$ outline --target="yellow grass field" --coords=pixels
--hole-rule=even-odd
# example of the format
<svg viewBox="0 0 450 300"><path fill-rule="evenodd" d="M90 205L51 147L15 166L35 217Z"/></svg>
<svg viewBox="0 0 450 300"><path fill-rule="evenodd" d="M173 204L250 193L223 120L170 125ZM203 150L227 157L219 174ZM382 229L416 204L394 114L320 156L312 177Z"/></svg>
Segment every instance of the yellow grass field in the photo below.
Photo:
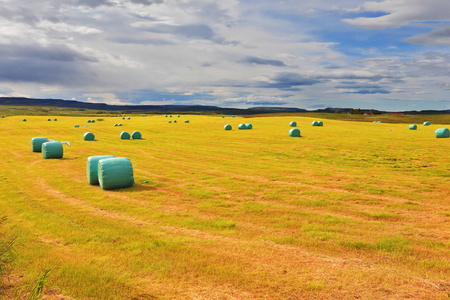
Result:
<svg viewBox="0 0 450 300"><path fill-rule="evenodd" d="M11 277L24 276L17 284L31 282L46 270L51 269L45 284L45 299L63 299L63 295L77 299L450 299L450 139L436 139L434 133L437 128L450 128L450 120L444 124L418 125L418 130L408 130L409 124L368 123L322 119L324 127L311 127L312 118L295 116L243 117L155 115L144 116L130 114L130 120L119 117L15 116L0 119L1 134L0 141L0 216L8 217L1 230L9 236L16 236L16 259ZM106 154L129 158L133 164L135 187L107 191L87 183L86 162L89 156ZM31 152L31 138L41 136L71 143L71 147L64 145L64 159L43 159L41 153ZM143 140L120 140L120 131L141 131ZM290 121L297 121L302 137L289 137ZM96 141L83 141L83 134L89 131L95 135ZM239 123L252 123L252 130L238 130ZM224 131L224 124L232 124L233 131ZM11 289L3 292L4 297L11 297Z"/></svg>

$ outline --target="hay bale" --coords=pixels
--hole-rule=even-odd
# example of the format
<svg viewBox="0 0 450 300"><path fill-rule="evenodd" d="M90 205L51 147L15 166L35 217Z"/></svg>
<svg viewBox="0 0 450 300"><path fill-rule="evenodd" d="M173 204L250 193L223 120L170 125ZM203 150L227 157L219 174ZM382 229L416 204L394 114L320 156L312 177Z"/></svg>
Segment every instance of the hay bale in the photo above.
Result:
<svg viewBox="0 0 450 300"><path fill-rule="evenodd" d="M180 117L180 115L176 116L179 117Z"/></svg>
<svg viewBox="0 0 450 300"><path fill-rule="evenodd" d="M436 138L449 138L450 136L450 132L448 128L440 128L436 130L435 133Z"/></svg>
<svg viewBox="0 0 450 300"><path fill-rule="evenodd" d="M223 116L222 114L222 118L225 118L224 114Z"/></svg>
<svg viewBox="0 0 450 300"><path fill-rule="evenodd" d="M50 117L49 119L48 117L47 121L51 121Z"/></svg>
<svg viewBox="0 0 450 300"><path fill-rule="evenodd" d="M172 121L168 121L168 123L172 123Z"/></svg>
<svg viewBox="0 0 450 300"><path fill-rule="evenodd" d="M86 132L83 136L83 139L87 141L93 141L95 140L95 136L94 134L90 132Z"/></svg>
<svg viewBox="0 0 450 300"><path fill-rule="evenodd" d="M119 126L117 125L119 124L114 124L115 127Z"/></svg>
<svg viewBox="0 0 450 300"><path fill-rule="evenodd" d="M189 123L189 120L185 120L185 123Z"/></svg>
<svg viewBox="0 0 450 300"><path fill-rule="evenodd" d="M24 119L23 118L23 122L26 122L28 120Z"/></svg>
<svg viewBox="0 0 450 300"><path fill-rule="evenodd" d="M79 125L78 124L73 127L78 128L79 128Z"/></svg>
<svg viewBox="0 0 450 300"><path fill-rule="evenodd" d="M130 139L131 135L126 131L124 131L120 134L120 138L123 139Z"/></svg>
<svg viewBox="0 0 450 300"><path fill-rule="evenodd" d="M91 120L91 123L95 123L95 120Z"/></svg>
<svg viewBox="0 0 450 300"><path fill-rule="evenodd" d="M246 125L245 123L246 128L248 129L252 129L253 128L251 123L247 123Z"/></svg>
<svg viewBox="0 0 450 300"><path fill-rule="evenodd" d="M318 121L313 121L312 124L312 126L319 126L319 125Z"/></svg>
<svg viewBox="0 0 450 300"><path fill-rule="evenodd" d="M130 120L130 117L127 117L128 120Z"/></svg>
<svg viewBox="0 0 450 300"><path fill-rule="evenodd" d="M141 139L142 137L141 133L138 131L134 131L131 136L133 140L134 139Z"/></svg>
<svg viewBox="0 0 450 300"><path fill-rule="evenodd" d="M323 126L323 122L321 121L317 121L318 125L319 126Z"/></svg>
<svg viewBox="0 0 450 300"><path fill-rule="evenodd" d="M35 137L31 139L31 144L32 152L41 152L42 150L42 144L49 141L46 137Z"/></svg>
<svg viewBox="0 0 450 300"><path fill-rule="evenodd" d="M243 130L247 129L246 124L239 124L238 127L239 130Z"/></svg>
<svg viewBox="0 0 450 300"><path fill-rule="evenodd" d="M92 123L92 121L91 120L87 120L87 123Z"/></svg>
<svg viewBox="0 0 450 300"><path fill-rule="evenodd" d="M173 123L177 123L177 120L174 120Z"/></svg>
<svg viewBox="0 0 450 300"><path fill-rule="evenodd" d="M118 126L122 126L121 122L120 124L119 122Z"/></svg>
<svg viewBox="0 0 450 300"><path fill-rule="evenodd" d="M63 147L61 142L57 141L50 141L42 144L41 152L44 159L58 158L62 158L63 156Z"/></svg>
<svg viewBox="0 0 450 300"><path fill-rule="evenodd" d="M290 127L296 127L297 125L298 124L294 121L290 122L289 126L290 124Z"/></svg>
<svg viewBox="0 0 450 300"><path fill-rule="evenodd" d="M409 129L412 130L417 130L417 125L413 124L411 124L410 126L409 124Z"/></svg>
<svg viewBox="0 0 450 300"><path fill-rule="evenodd" d="M428 121L427 121L422 124L425 126L429 126L431 123Z"/></svg>
<svg viewBox="0 0 450 300"><path fill-rule="evenodd" d="M92 156L88 157L86 165L86 171L88 184L93 185L99 185L98 174L98 163L100 159L112 158L116 157L112 155L100 155L98 156Z"/></svg>
<svg viewBox="0 0 450 300"><path fill-rule="evenodd" d="M56 117L54 120L55 121L57 121Z"/></svg>
<svg viewBox="0 0 450 300"><path fill-rule="evenodd" d="M289 135L289 136L294 137L300 137L300 130L297 128L292 128L291 130L290 128Z"/></svg>
<svg viewBox="0 0 450 300"><path fill-rule="evenodd" d="M100 187L104 190L108 190L122 188L130 187L134 185L133 168L131 162L128 158L122 157L117 158L112 158L100 159L98 162L98 179Z"/></svg>
<svg viewBox="0 0 450 300"><path fill-rule="evenodd" d="M232 130L232 126L228 124L224 126L224 130L228 130L226 131Z"/></svg>

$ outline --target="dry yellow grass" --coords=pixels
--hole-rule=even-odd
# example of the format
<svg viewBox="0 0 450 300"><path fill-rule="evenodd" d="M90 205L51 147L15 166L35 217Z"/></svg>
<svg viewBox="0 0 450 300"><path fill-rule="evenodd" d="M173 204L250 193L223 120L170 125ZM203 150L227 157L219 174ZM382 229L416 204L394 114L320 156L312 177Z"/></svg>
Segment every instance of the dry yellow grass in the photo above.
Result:
<svg viewBox="0 0 450 300"><path fill-rule="evenodd" d="M450 291L450 187L449 139L434 139L435 124L410 132L406 124L376 124L324 120L324 127L311 127L312 118L279 117L225 118L210 116L177 116L177 124L169 124L164 116L131 116L130 120L106 118L93 124L86 124L88 118L59 117L57 122L48 122L46 117L12 117L1 120L0 210L8 219L6 230L18 236L21 244L16 269L30 279L47 267L52 269L46 288L77 299L420 299L448 299ZM87 157L104 154L129 157L133 164L136 184L133 188L108 191L87 184L85 166ZM65 147L64 159L44 160L39 153L31 153L30 138L41 136L71 142L72 148ZM121 130L142 132L143 140L119 140ZM289 121L297 121L302 138L289 138ZM91 142L82 140L85 131L93 132L98 140ZM237 124L253 123L253 130L237 131ZM233 131L223 131L223 124L233 124ZM114 123L123 123L124 127L113 127Z"/></svg>

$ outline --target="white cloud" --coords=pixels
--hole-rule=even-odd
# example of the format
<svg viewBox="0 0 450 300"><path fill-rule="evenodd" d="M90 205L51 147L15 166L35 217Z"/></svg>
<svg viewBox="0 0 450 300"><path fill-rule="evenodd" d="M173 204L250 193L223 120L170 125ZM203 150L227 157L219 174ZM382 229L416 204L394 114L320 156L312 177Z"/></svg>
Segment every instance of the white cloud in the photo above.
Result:
<svg viewBox="0 0 450 300"><path fill-rule="evenodd" d="M366 1L356 9L348 11L353 12L382 12L387 14L377 17L361 17L354 19L344 19L344 21L352 25L368 29L377 29L389 27L397 27L410 25L415 22L444 21L450 20L450 1L446 0L385 0L381 1Z"/></svg>

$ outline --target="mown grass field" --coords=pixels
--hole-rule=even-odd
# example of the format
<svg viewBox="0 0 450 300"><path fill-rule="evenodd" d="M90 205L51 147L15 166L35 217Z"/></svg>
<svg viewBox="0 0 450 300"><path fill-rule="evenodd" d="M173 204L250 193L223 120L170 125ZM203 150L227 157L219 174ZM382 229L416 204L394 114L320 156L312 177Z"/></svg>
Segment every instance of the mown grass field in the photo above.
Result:
<svg viewBox="0 0 450 300"><path fill-rule="evenodd" d="M450 139L435 139L434 132L437 128L450 126L448 117L435 124L432 118L424 117L431 125L409 131L408 124L370 123L322 119L324 127L311 127L312 118L295 116L260 116L251 118L211 116L173 116L179 123L169 124L165 115L153 116L130 115L131 119L57 116L58 121L47 121L47 116L18 116L0 119L2 134L0 138L0 215L8 218L1 231L17 237L16 259L13 272L24 275L24 281L31 280L50 267L45 289L58 289L60 293L79 299L448 299L450 295ZM133 188L106 191L86 183L86 161L89 156L105 154L128 157L133 165L136 184ZM31 152L30 138L40 136L70 142L72 147L64 146L64 159L44 159L40 153ZM143 140L120 140L119 135L122 130L142 132ZM288 136L290 121L296 121L303 137L293 138ZM253 123L253 130L237 130L238 123ZM88 131L95 133L96 141L84 141L82 137ZM232 124L233 131L223 131L224 124ZM95 119L96 123L87 123L87 119Z"/></svg>

